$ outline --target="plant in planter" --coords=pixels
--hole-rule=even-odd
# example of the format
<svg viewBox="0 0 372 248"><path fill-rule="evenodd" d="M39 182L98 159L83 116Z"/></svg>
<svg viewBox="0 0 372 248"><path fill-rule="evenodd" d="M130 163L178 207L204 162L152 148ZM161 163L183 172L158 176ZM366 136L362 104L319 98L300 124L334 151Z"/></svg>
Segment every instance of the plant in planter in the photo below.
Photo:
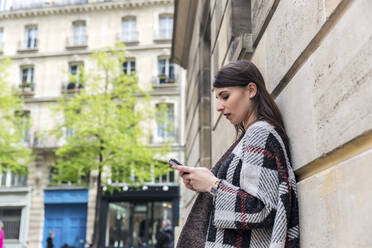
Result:
<svg viewBox="0 0 372 248"><path fill-rule="evenodd" d="M158 77L160 85L161 84L167 83L167 75L163 74L159 74Z"/></svg>
<svg viewBox="0 0 372 248"><path fill-rule="evenodd" d="M23 90L32 90L32 83L30 82L24 82L18 86Z"/></svg>

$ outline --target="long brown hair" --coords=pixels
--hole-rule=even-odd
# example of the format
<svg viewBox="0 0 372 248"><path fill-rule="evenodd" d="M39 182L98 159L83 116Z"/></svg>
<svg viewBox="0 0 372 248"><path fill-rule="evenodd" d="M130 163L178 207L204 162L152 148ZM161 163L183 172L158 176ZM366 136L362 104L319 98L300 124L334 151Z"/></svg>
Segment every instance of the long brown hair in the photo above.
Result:
<svg viewBox="0 0 372 248"><path fill-rule="evenodd" d="M255 96L252 100L255 112L257 116L257 120L265 120L273 126L287 138L283 121L282 116L274 100L268 92L262 75L258 69L252 62L246 60L242 60L230 63L220 69L215 77L213 84L214 88L233 87L231 86L244 87L251 82L255 83L257 88L257 92ZM243 123L235 125L238 136L239 129L243 133L245 133L245 129Z"/></svg>

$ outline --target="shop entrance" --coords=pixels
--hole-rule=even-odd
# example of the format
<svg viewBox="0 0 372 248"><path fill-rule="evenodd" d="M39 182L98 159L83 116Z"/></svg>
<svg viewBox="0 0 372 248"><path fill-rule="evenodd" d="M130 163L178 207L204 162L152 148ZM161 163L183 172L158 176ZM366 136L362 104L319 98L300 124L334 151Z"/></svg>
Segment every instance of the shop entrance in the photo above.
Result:
<svg viewBox="0 0 372 248"><path fill-rule="evenodd" d="M173 216L172 201L123 201L121 202L111 202L108 204L105 246L108 247L136 248L147 247L155 247L157 234L161 226L161 223L163 219L173 220Z"/></svg>

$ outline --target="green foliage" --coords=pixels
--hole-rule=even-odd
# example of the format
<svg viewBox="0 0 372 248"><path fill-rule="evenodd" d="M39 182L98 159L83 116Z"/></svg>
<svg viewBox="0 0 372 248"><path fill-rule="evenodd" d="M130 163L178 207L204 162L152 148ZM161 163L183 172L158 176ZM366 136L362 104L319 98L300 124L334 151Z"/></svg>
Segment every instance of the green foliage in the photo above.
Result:
<svg viewBox="0 0 372 248"><path fill-rule="evenodd" d="M11 85L7 81L8 74L7 73L7 69L11 62L7 57L6 59L0 59L0 174L4 171L9 170L15 173L26 173L28 163L32 160L31 150L24 145L25 133L26 129L30 127L29 119L23 113L25 112L22 110L23 104L22 99L17 94L16 89L12 89Z"/></svg>
<svg viewBox="0 0 372 248"><path fill-rule="evenodd" d="M123 182L131 184L141 184L151 180L151 176L158 176L167 172L169 167L155 158L167 151L167 146L155 149L148 146L150 131L146 124L153 118L153 113L149 108L150 96L138 87L135 75L125 75L122 69L122 65L125 60L125 47L121 43L116 46L94 53L91 58L91 63L95 65L95 69L87 70L81 70L79 77L84 79L84 88L72 95L66 94L58 100L58 104L55 109L57 124L52 133L59 138L63 138L67 130L70 136L65 138L65 144L56 150L57 158L53 179L57 182L71 182L77 184L82 183L80 178L88 178L91 171L102 172L104 183L115 182Z"/></svg>

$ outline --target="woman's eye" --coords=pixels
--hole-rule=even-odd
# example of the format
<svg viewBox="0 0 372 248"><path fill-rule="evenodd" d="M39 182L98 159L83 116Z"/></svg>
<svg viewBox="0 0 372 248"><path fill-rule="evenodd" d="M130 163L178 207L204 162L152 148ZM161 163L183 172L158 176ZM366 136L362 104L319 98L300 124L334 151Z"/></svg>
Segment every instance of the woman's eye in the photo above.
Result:
<svg viewBox="0 0 372 248"><path fill-rule="evenodd" d="M229 96L227 95L226 95L222 97L223 100L227 100Z"/></svg>

